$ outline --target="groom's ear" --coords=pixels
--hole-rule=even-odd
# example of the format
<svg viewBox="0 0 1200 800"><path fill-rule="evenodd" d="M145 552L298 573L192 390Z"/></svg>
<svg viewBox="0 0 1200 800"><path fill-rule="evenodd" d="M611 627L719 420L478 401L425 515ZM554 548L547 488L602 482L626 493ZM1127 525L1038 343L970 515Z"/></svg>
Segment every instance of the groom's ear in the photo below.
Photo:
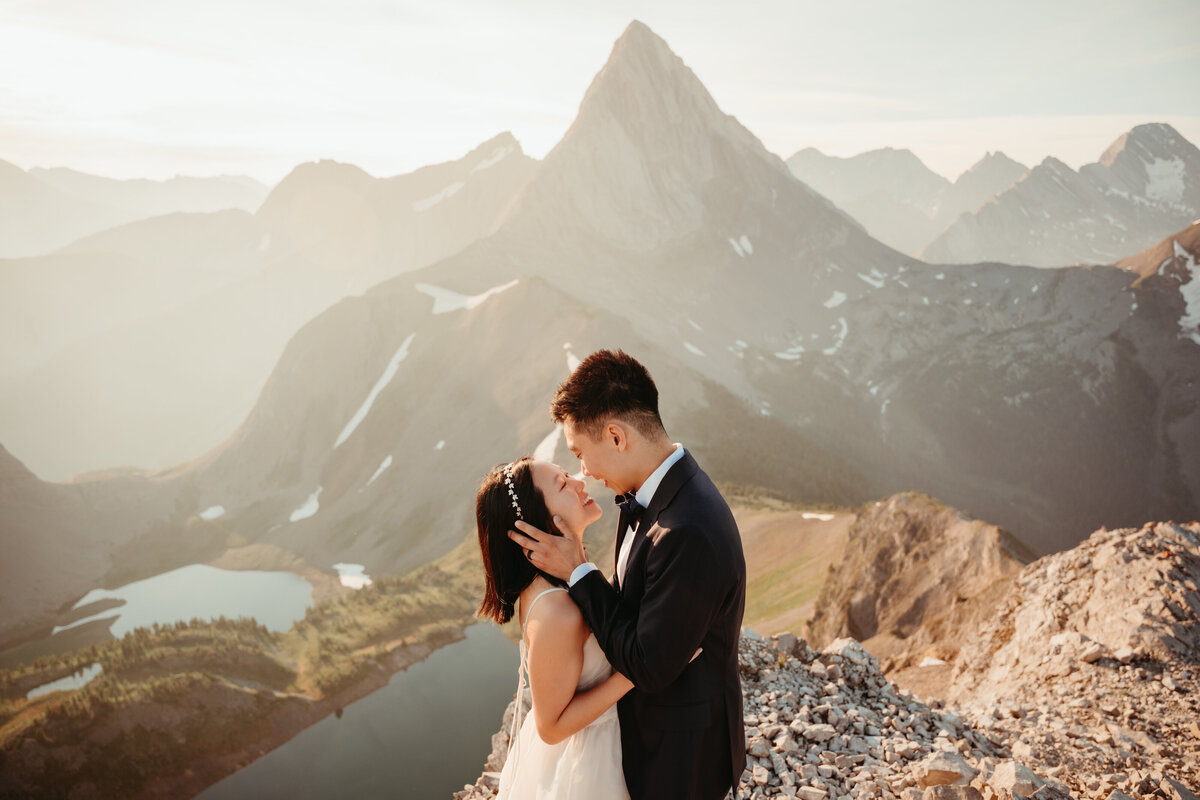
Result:
<svg viewBox="0 0 1200 800"><path fill-rule="evenodd" d="M628 433L622 425L614 422L607 425L605 429L605 435L611 439L615 447L618 451L622 451L626 449L628 445Z"/></svg>

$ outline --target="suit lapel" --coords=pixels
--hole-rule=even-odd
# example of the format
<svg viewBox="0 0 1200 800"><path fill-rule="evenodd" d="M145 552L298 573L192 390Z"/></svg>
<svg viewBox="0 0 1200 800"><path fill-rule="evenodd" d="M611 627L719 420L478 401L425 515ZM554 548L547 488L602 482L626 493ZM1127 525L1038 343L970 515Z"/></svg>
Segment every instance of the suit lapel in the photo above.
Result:
<svg viewBox="0 0 1200 800"><path fill-rule="evenodd" d="M663 478L641 519L632 543L626 567L626 575L627 579L638 555L645 546L660 515L670 504L682 486L686 484L700 468L690 453L685 451L683 457L671 467ZM618 539L618 558L627 525L622 524ZM628 580L621 583L628 584Z"/></svg>

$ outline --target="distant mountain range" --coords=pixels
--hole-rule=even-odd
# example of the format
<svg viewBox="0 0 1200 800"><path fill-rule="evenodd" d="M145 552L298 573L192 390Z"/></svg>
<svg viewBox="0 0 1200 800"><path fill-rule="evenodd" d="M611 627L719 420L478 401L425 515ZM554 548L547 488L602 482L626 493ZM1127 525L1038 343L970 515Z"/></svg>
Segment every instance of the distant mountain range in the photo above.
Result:
<svg viewBox="0 0 1200 800"><path fill-rule="evenodd" d="M450 551L470 529L473 489L489 467L526 451L572 463L545 409L554 388L578 359L598 347L622 347L646 362L660 385L667 428L722 482L770 488L796 499L851 505L899 491L922 490L1012 532L1035 553L1067 548L1098 527L1195 517L1200 506L1200 276L1191 232L1173 238L1171 262L1149 276L1119 266L1043 269L995 264L940 266L925 264L874 239L853 219L803 181L715 102L685 64L648 27L635 22L623 34L583 99L575 123L541 163L513 173L511 198L484 205L453 253L340 300L305 323L288 341L248 416L231 436L200 457L165 470L96 475L59 485L31 483L28 474L1 495L27 509L19 527L0 514L0 546L36 535L54 497L81 497L103 508L105 492L144 492L144 514L124 503L119 534L127 552L163 552L183 534L213 551L248 542L270 542L323 569L338 561L366 564L370 575L402 570ZM395 197L352 168L318 165L296 173L321 185L309 195L281 183L255 220L271 227L271 247L286 234L287 264L322 264L345 248L372 265L388 261L363 243L362 215L341 213L357 196L369 210ZM23 619L43 618L113 572L121 551L73 531L69 545L92 553L91 579L47 587L27 566L35 554L4 560L0 603L22 602ZM454 177L423 189L430 210L468 196L469 182ZM251 320L271 314L272 302L259 294L232 338L248 345ZM197 315L210 333L225 323Z"/></svg>
<svg viewBox="0 0 1200 800"><path fill-rule="evenodd" d="M118 463L160 468L192 457L225 439L247 415L289 338L305 322L336 301L392 275L433 263L489 233L535 166L510 134L491 139L460 159L387 179L375 179L356 167L327 161L299 166L270 192L255 215L237 210L158 216L93 235L49 255L0 262L0 402L0 440L19 454L36 473L56 480Z"/></svg>
<svg viewBox="0 0 1200 800"><path fill-rule="evenodd" d="M92 233L145 218L178 212L209 212L229 209L256 210L268 192L268 187L246 176L180 177L160 181L142 179L120 180L88 174L65 168L36 168L25 170L0 159L0 258L28 257L52 252Z"/></svg>
<svg viewBox="0 0 1200 800"><path fill-rule="evenodd" d="M962 216L921 251L921 257L934 263L992 260L1052 267L1072 263L1106 264L1141 251L1200 217L1200 150L1167 124L1143 124L1123 135L1104 152L1097 163L1084 165L1078 172L1050 157L1011 187L966 216Z"/></svg>
<svg viewBox="0 0 1200 800"><path fill-rule="evenodd" d="M910 151L890 148L866 152L850 158L828 157L813 147L795 153L786 163L796 176L825 196L863 225L871 235L903 252L916 255L924 245L939 234L961 214L973 211L989 198L1014 185L1029 169L1001 153L989 153L953 183L929 169Z"/></svg>
<svg viewBox="0 0 1200 800"><path fill-rule="evenodd" d="M787 161L794 174L845 210L879 240L931 263L999 262L1047 267L1081 264L1109 264L1143 250L1200 217L1200 151L1168 124L1145 124L1122 135L1094 162L1077 171L1050 157L1031 170L999 153L990 153L952 184L928 169L909 150L877 150L846 159L825 156L812 148L798 152Z"/></svg>

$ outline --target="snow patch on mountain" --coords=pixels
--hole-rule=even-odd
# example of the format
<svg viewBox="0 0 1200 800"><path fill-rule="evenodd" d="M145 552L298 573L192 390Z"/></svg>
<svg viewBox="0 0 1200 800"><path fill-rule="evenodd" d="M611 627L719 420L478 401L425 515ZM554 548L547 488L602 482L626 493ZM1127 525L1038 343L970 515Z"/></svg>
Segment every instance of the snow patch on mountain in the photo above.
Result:
<svg viewBox="0 0 1200 800"><path fill-rule="evenodd" d="M824 302L824 307L829 308L834 308L842 304L847 299L847 295L840 291L834 291L832 296Z"/></svg>
<svg viewBox="0 0 1200 800"><path fill-rule="evenodd" d="M745 257L745 253L742 247L736 239L731 237L727 239L739 257Z"/></svg>
<svg viewBox="0 0 1200 800"><path fill-rule="evenodd" d="M747 254L753 254L753 246L747 235L742 235L739 240L742 250Z"/></svg>
<svg viewBox="0 0 1200 800"><path fill-rule="evenodd" d="M393 456L389 453L383 460L376 470L367 482L365 486L369 487L379 476L383 472L393 463Z"/></svg>
<svg viewBox="0 0 1200 800"><path fill-rule="evenodd" d="M292 512L289 518L289 522L294 522L312 517L316 514L319 509L319 503L318 498L323 488L320 484L303 504Z"/></svg>
<svg viewBox="0 0 1200 800"><path fill-rule="evenodd" d="M863 281L876 288L883 288L884 284L883 278L885 277L878 269L874 268L871 271L870 275L859 273L858 276Z"/></svg>
<svg viewBox="0 0 1200 800"><path fill-rule="evenodd" d="M223 505L215 505L206 509L198 514L199 517L206 520L212 520L220 518L227 512Z"/></svg>
<svg viewBox="0 0 1200 800"><path fill-rule="evenodd" d="M579 365L581 363L579 358L573 353L571 343L566 343L562 346L565 352L568 370L569 372L573 372Z"/></svg>
<svg viewBox="0 0 1200 800"><path fill-rule="evenodd" d="M693 354L701 357L705 357L705 353L700 349L694 345L686 341L682 343L686 349Z"/></svg>
<svg viewBox="0 0 1200 800"><path fill-rule="evenodd" d="M418 213L426 211L435 206L442 201L456 194L465 184L459 181L449 185L437 193L421 200L412 202L411 205L412 209Z"/></svg>
<svg viewBox="0 0 1200 800"><path fill-rule="evenodd" d="M414 286L418 291L434 298L432 313L437 314L447 313L454 310L471 309L476 307L493 295L498 294L517 285L519 279L515 279L505 284L494 287L478 295L468 296L430 284L419 283Z"/></svg>
<svg viewBox="0 0 1200 800"><path fill-rule="evenodd" d="M372 584L372 580L365 573L365 566L360 564L338 563L333 565L333 569L337 571L341 585L349 588L360 589Z"/></svg>
<svg viewBox="0 0 1200 800"><path fill-rule="evenodd" d="M1180 332L1180 337L1190 339L1200 345L1200 269L1194 256L1179 245L1178 242L1173 242L1176 257L1182 259L1184 268L1190 276L1188 282L1181 284L1179 289L1185 304L1185 314L1179 318Z"/></svg>
<svg viewBox="0 0 1200 800"><path fill-rule="evenodd" d="M849 331L848 323L844 317L838 317L838 323L841 329L837 335L837 341L831 346L824 349L823 352L827 355L835 355L844 343Z"/></svg>
<svg viewBox="0 0 1200 800"><path fill-rule="evenodd" d="M511 146L504 146L496 149L491 156L475 165L471 170L472 174L489 168L493 166L515 151L515 147Z"/></svg>
<svg viewBox="0 0 1200 800"><path fill-rule="evenodd" d="M1170 159L1157 158L1146 166L1147 184L1144 195L1151 200L1169 203L1178 203L1182 200L1185 188L1184 183L1185 165L1182 159L1176 156Z"/></svg>
<svg viewBox="0 0 1200 800"><path fill-rule="evenodd" d="M340 446L354 431L366 416L370 410L377 396L393 379L401 362L407 357L409 347L415 336L415 332L408 336L400 346L391 359L380 377L358 410L344 428L335 443L334 449Z"/></svg>
<svg viewBox="0 0 1200 800"><path fill-rule="evenodd" d="M549 462L553 462L554 458L562 432L562 424L557 424L552 432L545 437L535 449L533 455L534 459Z"/></svg>

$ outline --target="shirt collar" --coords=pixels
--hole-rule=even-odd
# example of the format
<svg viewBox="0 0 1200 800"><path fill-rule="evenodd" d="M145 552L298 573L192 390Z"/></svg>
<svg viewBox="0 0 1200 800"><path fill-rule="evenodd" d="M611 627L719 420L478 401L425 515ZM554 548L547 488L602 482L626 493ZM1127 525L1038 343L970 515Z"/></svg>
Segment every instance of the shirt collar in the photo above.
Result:
<svg viewBox="0 0 1200 800"><path fill-rule="evenodd" d="M646 480L636 492L635 497L639 505L648 508L658 487L670 468L684 456L685 452L684 447L678 443L673 443L674 450Z"/></svg>

